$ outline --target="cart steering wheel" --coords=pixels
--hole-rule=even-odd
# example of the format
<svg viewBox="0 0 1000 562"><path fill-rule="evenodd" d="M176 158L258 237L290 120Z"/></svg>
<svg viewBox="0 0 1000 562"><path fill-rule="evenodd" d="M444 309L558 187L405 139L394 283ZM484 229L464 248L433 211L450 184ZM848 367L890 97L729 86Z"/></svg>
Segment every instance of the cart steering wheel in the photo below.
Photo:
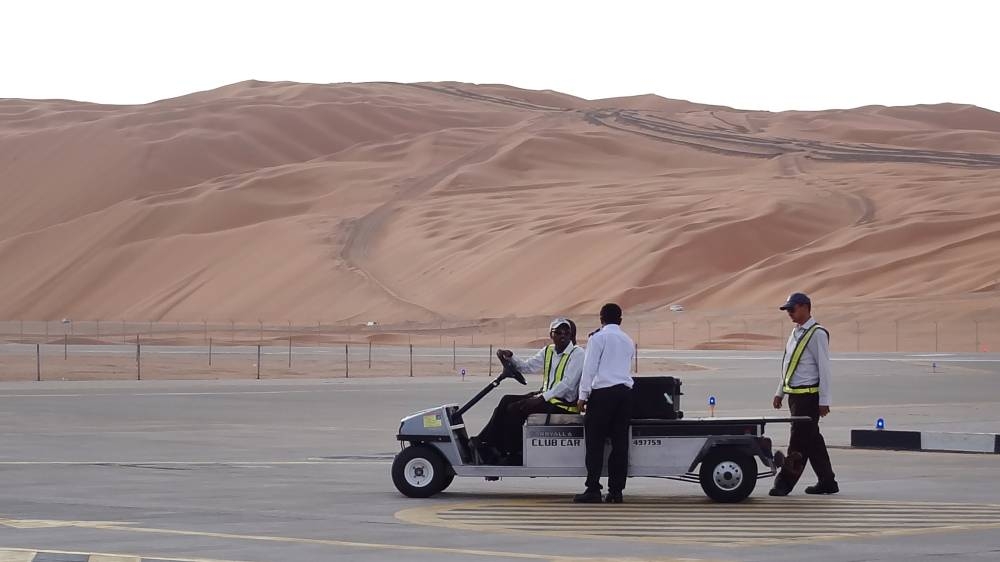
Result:
<svg viewBox="0 0 1000 562"><path fill-rule="evenodd" d="M522 385L527 385L526 381L524 377L510 361L504 361L504 368L499 379L500 380L507 378L512 378Z"/></svg>

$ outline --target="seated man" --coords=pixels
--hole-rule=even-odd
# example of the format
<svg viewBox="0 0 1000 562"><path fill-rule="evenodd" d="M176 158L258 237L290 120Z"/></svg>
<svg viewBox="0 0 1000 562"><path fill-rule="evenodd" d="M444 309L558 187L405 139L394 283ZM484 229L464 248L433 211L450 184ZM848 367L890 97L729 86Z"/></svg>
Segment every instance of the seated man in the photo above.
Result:
<svg viewBox="0 0 1000 562"><path fill-rule="evenodd" d="M521 464L522 447L522 427L529 415L536 413L577 413L576 401L584 362L584 350L576 345L576 326L572 321L564 318L557 318L550 325L550 337L553 343L541 349L531 359L521 360L509 350L498 350L497 355L501 362L511 362L523 374L541 372L543 376L541 390L523 395L506 395L501 399L489 421L475 441L475 445L486 463Z"/></svg>

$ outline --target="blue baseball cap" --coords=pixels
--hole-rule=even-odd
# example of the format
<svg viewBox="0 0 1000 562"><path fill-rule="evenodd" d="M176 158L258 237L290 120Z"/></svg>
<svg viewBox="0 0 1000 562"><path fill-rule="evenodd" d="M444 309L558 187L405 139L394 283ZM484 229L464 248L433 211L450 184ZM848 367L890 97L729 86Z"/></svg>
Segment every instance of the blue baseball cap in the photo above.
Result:
<svg viewBox="0 0 1000 562"><path fill-rule="evenodd" d="M797 305L807 305L811 306L811 300L806 294L797 292L790 295L785 303L778 308L785 311L792 310Z"/></svg>

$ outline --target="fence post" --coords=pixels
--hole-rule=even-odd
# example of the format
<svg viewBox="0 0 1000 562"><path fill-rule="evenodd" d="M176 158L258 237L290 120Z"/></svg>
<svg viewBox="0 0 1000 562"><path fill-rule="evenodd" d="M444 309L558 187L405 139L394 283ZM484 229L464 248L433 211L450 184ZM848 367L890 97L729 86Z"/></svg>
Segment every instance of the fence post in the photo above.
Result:
<svg viewBox="0 0 1000 562"><path fill-rule="evenodd" d="M493 346L491 343L489 350L489 376L492 377L492 364L493 350Z"/></svg>
<svg viewBox="0 0 1000 562"><path fill-rule="evenodd" d="M368 369L370 370L372 366L372 342L370 339L368 349Z"/></svg>
<svg viewBox="0 0 1000 562"><path fill-rule="evenodd" d="M676 352L676 328L677 322L673 320L672 325L672 347Z"/></svg>
<svg viewBox="0 0 1000 562"><path fill-rule="evenodd" d="M409 357L410 373L410 377L413 377L413 346L411 343L409 346Z"/></svg>
<svg viewBox="0 0 1000 562"><path fill-rule="evenodd" d="M349 344L345 344L345 378L349 378Z"/></svg>
<svg viewBox="0 0 1000 562"><path fill-rule="evenodd" d="M639 373L638 352L638 344L634 344L634 363L635 361L634 371L637 375Z"/></svg>
<svg viewBox="0 0 1000 562"><path fill-rule="evenodd" d="M212 361L213 343L213 339L209 338L208 342L209 346L209 359L208 363L211 368L212 365Z"/></svg>
<svg viewBox="0 0 1000 562"><path fill-rule="evenodd" d="M141 351L140 336L138 333L136 336L136 353L137 375L137 380L141 380Z"/></svg>
<svg viewBox="0 0 1000 562"><path fill-rule="evenodd" d="M293 336L289 335L288 342L288 368L290 369L292 365L292 337Z"/></svg>
<svg viewBox="0 0 1000 562"><path fill-rule="evenodd" d="M64 359L65 361L68 357L68 334L64 334Z"/></svg>
<svg viewBox="0 0 1000 562"><path fill-rule="evenodd" d="M41 381L40 364L40 344L36 344L36 381Z"/></svg>
<svg viewBox="0 0 1000 562"><path fill-rule="evenodd" d="M453 339L453 371L457 370L457 364L456 345L456 340Z"/></svg>
<svg viewBox="0 0 1000 562"><path fill-rule="evenodd" d="M256 364L257 370L257 380L260 380L261 362L261 346L259 343L257 346L257 360Z"/></svg>

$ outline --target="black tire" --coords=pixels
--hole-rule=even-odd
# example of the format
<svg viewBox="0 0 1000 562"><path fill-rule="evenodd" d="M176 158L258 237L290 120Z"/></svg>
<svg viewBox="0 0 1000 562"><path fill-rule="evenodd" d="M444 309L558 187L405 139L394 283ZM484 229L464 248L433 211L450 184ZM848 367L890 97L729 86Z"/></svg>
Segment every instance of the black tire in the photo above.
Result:
<svg viewBox="0 0 1000 562"><path fill-rule="evenodd" d="M434 495L448 487L454 478L454 474L447 462L437 450L431 446L422 445L411 445L396 455L391 470L392 480L397 489L407 497L418 498L426 498Z"/></svg>
<svg viewBox="0 0 1000 562"><path fill-rule="evenodd" d="M737 503L747 498L754 490L757 479L757 463L752 455L742 450L735 448L720 448L711 452L702 460L699 475L699 480L702 488L708 497L717 502L724 503Z"/></svg>

